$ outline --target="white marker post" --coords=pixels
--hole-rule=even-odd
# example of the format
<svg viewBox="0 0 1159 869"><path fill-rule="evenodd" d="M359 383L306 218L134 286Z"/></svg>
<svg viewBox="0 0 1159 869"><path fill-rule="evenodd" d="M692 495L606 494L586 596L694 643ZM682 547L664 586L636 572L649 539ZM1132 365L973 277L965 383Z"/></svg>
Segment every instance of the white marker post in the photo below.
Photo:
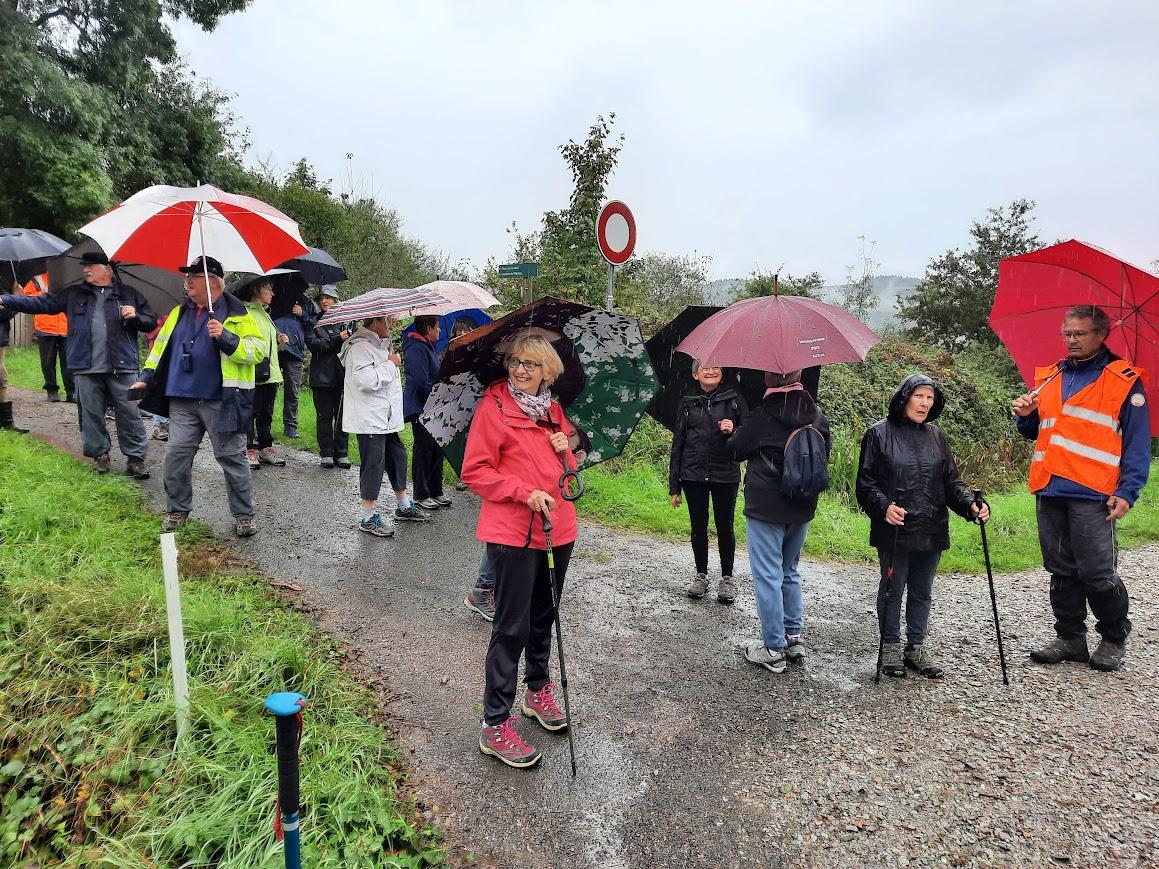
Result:
<svg viewBox="0 0 1159 869"><path fill-rule="evenodd" d="M188 727L189 693L178 572L177 548L174 534L170 532L161 534L161 548L173 674L178 744L182 739Z"/></svg>

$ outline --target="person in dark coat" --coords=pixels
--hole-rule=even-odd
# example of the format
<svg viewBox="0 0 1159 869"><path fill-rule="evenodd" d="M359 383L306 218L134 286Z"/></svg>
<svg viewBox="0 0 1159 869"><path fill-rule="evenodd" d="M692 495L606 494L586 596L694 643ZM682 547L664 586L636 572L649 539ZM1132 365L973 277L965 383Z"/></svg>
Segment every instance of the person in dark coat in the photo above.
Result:
<svg viewBox="0 0 1159 869"><path fill-rule="evenodd" d="M762 630L762 640L745 648L745 658L776 673L784 672L787 660L802 661L806 655L803 640L804 608L798 562L817 503L817 496L795 499L782 494L781 483L786 443L793 432L807 426L815 427L828 447L830 435L828 419L800 382L801 370L784 374L765 373L766 392L761 403L750 413L729 440L729 449L736 460L749 460L744 482L746 527L751 571Z"/></svg>
<svg viewBox="0 0 1159 869"><path fill-rule="evenodd" d="M317 318L312 305L303 297L295 302L289 313L275 319L274 324L279 336L278 362L283 375L283 430L286 437L298 438L299 395L303 379L303 372L307 348L307 333L312 330Z"/></svg>
<svg viewBox="0 0 1159 869"><path fill-rule="evenodd" d="M403 364L406 377L404 387L404 419L412 424L413 445L412 450L412 472L414 500L424 509L433 510L450 506L453 501L443 493L443 471L444 455L440 446L418 421L437 378L440 362L436 347L441 329L438 316L424 315L415 318L413 331L407 332L403 339Z"/></svg>
<svg viewBox="0 0 1159 869"><path fill-rule="evenodd" d="M316 431L322 468L351 468L348 457L349 437L342 427L342 403L344 384L344 367L338 356L342 344L357 329L355 322L317 326L307 334L306 341L310 352L309 385L312 392L316 414ZM316 302L324 315L339 299L337 289L330 284L320 287Z"/></svg>
<svg viewBox="0 0 1159 869"><path fill-rule="evenodd" d="M15 317L15 312L0 307L0 430L15 431L19 433L27 433L28 430L16 426L13 417L12 404L7 395L8 374L5 362L6 350L10 342L10 321Z"/></svg>
<svg viewBox="0 0 1159 869"><path fill-rule="evenodd" d="M743 399L732 386L721 386L723 374L721 367L701 366L697 362L693 376L701 387L693 394L684 396L678 409L669 466L669 492L673 509L680 506L682 493L688 507L696 575L685 590L690 597L701 599L707 592L709 504L711 500L717 534L721 568L721 579L716 593L719 603L732 603L735 598L735 586L732 578L735 549L734 514L740 479L740 466L728 450L728 441L736 427L740 425L745 411Z"/></svg>
<svg viewBox="0 0 1159 869"><path fill-rule="evenodd" d="M884 643L881 668L890 676L903 677L907 666L932 679L945 673L925 647L935 573L943 551L950 547L948 507L966 519L989 519L989 507L978 508L961 477L943 432L933 424L944 408L944 396L934 381L923 373L906 376L890 401L888 416L867 429L861 441L856 487L858 503L871 520L870 544L877 549L882 578L877 599L878 620ZM906 644L903 652L899 636L903 591L906 597Z"/></svg>

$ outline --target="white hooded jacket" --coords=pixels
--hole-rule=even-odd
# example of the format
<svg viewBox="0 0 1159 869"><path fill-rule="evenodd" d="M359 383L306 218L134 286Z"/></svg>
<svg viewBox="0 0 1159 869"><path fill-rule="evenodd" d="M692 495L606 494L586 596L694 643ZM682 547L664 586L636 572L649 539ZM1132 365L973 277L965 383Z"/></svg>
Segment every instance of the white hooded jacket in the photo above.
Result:
<svg viewBox="0 0 1159 869"><path fill-rule="evenodd" d="M389 359L390 341L361 326L344 343L337 354L345 370L343 404L343 430L352 434L387 434L401 431L403 427L403 396L399 368Z"/></svg>

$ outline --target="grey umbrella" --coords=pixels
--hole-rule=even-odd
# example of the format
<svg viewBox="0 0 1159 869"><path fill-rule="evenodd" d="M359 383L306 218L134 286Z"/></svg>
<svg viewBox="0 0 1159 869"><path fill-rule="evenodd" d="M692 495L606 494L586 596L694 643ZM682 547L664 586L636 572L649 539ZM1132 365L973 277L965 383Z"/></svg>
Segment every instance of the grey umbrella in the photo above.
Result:
<svg viewBox="0 0 1159 869"><path fill-rule="evenodd" d="M115 261L112 264L119 280L124 284L133 287L143 295L158 315L165 313L182 303L185 294L183 274L141 264ZM49 292L62 292L72 285L79 284L84 281L82 257L85 252L98 252L103 250L94 240L86 239L63 253L53 257L48 262Z"/></svg>
<svg viewBox="0 0 1159 869"><path fill-rule="evenodd" d="M43 230L16 228L0 228L0 263L4 280L10 273L15 283L24 284L34 276L45 271L47 258L57 255L68 249L69 243Z"/></svg>

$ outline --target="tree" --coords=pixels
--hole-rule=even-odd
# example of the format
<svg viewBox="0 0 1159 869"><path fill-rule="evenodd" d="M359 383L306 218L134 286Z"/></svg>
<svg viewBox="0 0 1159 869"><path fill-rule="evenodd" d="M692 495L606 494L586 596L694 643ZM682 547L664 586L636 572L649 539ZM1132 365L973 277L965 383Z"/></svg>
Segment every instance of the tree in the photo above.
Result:
<svg viewBox="0 0 1159 869"><path fill-rule="evenodd" d="M825 282L820 273L815 271L800 277L787 274L782 280L778 273L770 274L757 269L746 281L734 290L733 301L756 297L773 295L775 286L777 294L784 295L803 296L820 300L820 292Z"/></svg>
<svg viewBox="0 0 1159 869"><path fill-rule="evenodd" d="M707 280L712 258L705 256L650 253L632 259L624 268L616 283L616 310L636 317L644 334L650 335L675 318L686 306L706 304L703 288Z"/></svg>
<svg viewBox="0 0 1159 869"><path fill-rule="evenodd" d="M879 306L880 302L874 283L877 269L881 264L872 259L872 252L877 242L867 240L864 234L858 238L861 242L858 264L847 268L847 281L840 291L840 306L860 320L864 320Z"/></svg>
<svg viewBox="0 0 1159 869"><path fill-rule="evenodd" d="M998 346L997 338L987 325L987 320L997 289L999 263L1003 258L1028 252L1040 246L1039 238L1031 232L1033 200L1019 199L1004 207L989 209L983 221L974 221L970 231L972 245L964 251L955 248L931 260L921 281L908 295L898 300L899 316L911 337L924 338L952 352L976 342L992 347Z"/></svg>

